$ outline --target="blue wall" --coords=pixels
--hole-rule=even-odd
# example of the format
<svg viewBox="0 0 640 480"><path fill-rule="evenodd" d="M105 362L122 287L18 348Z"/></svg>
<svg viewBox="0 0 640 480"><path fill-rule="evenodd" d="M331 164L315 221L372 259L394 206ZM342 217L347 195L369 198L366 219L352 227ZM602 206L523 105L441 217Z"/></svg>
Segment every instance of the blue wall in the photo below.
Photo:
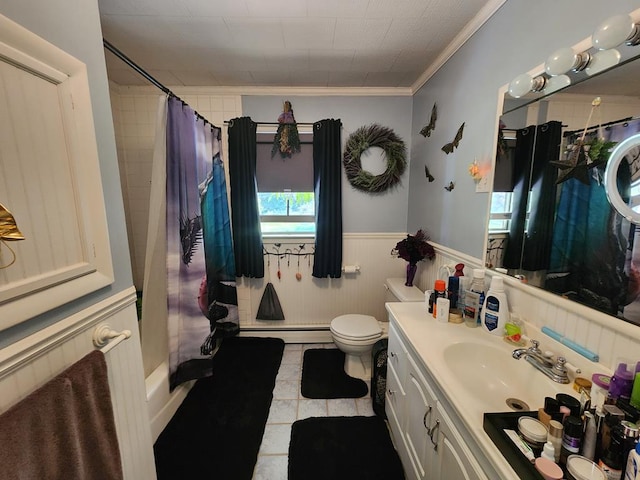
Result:
<svg viewBox="0 0 640 480"><path fill-rule="evenodd" d="M410 96L371 97L367 96L333 96L327 97L317 96L242 96L243 115L250 116L255 122L275 122L282 111L283 102L287 100L291 101L296 121L302 123L309 123L328 118L341 119L343 127L342 134L343 145L351 133L363 126L376 123L391 129L405 141L407 148L407 160L410 164L411 115L412 101ZM409 171L408 167L398 186L380 194L374 195L355 190L349 183L343 169L343 229L345 233L370 232L406 232ZM377 164L373 162L369 168L365 160L362 167L374 174L380 173L374 167L385 167L384 162L379 158Z"/></svg>

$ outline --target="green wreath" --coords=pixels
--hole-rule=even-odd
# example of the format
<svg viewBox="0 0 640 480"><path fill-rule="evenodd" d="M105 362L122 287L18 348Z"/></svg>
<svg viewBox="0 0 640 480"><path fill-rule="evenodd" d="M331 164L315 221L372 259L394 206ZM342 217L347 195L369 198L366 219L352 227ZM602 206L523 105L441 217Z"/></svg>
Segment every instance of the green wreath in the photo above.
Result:
<svg viewBox="0 0 640 480"><path fill-rule="evenodd" d="M352 186L359 190L375 193L383 192L400 181L400 177L404 173L406 166L406 149L403 140L390 129L376 124L361 127L349 136L346 142L343 163L347 177ZM379 175L374 175L362 169L361 154L371 147L379 147L384 151L387 164L386 171Z"/></svg>

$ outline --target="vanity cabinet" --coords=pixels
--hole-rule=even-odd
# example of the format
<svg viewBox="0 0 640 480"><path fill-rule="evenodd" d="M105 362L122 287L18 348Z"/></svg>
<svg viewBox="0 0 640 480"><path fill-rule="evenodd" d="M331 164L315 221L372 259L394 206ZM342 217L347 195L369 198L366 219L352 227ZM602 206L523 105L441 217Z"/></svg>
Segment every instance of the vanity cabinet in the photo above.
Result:
<svg viewBox="0 0 640 480"><path fill-rule="evenodd" d="M393 437L408 479L417 480L486 480L487 478L454 423L444 401L438 398L437 390L426 369L417 362L411 350L399 334L394 325L390 323L389 336L387 386L385 407Z"/></svg>

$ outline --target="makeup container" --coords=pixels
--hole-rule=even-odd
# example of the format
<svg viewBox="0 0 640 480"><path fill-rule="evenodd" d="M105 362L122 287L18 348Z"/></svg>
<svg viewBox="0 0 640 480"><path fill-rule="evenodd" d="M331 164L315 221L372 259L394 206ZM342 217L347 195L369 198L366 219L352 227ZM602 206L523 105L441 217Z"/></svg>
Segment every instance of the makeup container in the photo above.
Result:
<svg viewBox="0 0 640 480"><path fill-rule="evenodd" d="M535 418L526 416L523 416L518 419L518 432L522 439L529 445L536 456L540 456L542 452L544 444L547 442L548 430L544 424Z"/></svg>
<svg viewBox="0 0 640 480"><path fill-rule="evenodd" d="M580 455L570 455L567 459L566 465L567 475L567 480L608 480L605 474L596 463Z"/></svg>

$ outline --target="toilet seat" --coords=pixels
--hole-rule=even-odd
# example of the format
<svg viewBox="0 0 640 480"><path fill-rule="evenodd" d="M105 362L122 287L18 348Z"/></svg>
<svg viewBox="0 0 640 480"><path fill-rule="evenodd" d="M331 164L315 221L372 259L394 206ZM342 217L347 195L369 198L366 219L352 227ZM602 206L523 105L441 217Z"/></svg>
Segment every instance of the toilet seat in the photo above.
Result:
<svg viewBox="0 0 640 480"><path fill-rule="evenodd" d="M357 314L348 314L334 318L331 323L330 328L331 332L337 337L349 341L367 341L374 340L382 336L383 331L379 323L373 316Z"/></svg>

